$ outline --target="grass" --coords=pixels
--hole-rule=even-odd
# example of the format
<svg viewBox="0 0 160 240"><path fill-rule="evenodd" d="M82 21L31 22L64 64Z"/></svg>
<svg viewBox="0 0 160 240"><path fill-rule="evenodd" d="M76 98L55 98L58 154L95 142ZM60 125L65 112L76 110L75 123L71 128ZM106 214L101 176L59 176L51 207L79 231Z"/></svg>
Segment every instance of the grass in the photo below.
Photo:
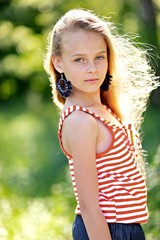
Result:
<svg viewBox="0 0 160 240"><path fill-rule="evenodd" d="M56 110L51 102L43 102L37 96L33 96L26 101L21 101L17 99L13 102L1 105L0 118L0 191L1 198L0 201L0 240L54 240L71 240L71 226L74 216L75 201L69 175L67 161L59 147L57 136L57 129L58 115ZM160 216L159 211L160 202L159 179L159 173L160 149L158 151L160 126L159 121L160 114L158 106L150 106L147 112L146 118L143 125L144 139L144 147L149 151L149 190L148 203L150 211L150 222L144 227L146 234L148 240L158 240L160 233L159 220Z"/></svg>

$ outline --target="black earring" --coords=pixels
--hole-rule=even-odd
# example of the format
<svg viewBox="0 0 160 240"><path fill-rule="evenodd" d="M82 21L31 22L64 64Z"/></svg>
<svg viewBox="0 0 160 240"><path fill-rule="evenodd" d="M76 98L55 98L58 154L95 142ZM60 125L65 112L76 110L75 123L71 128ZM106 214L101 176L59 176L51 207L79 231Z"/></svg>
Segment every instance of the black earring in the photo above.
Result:
<svg viewBox="0 0 160 240"><path fill-rule="evenodd" d="M72 88L71 82L67 80L63 77L63 74L61 74L61 78L59 80L57 84L57 89L61 96L65 98L69 97L71 92Z"/></svg>
<svg viewBox="0 0 160 240"><path fill-rule="evenodd" d="M111 83L112 79L112 75L110 75L107 73L103 83L102 82L101 89L104 91L108 91L109 90L109 86Z"/></svg>

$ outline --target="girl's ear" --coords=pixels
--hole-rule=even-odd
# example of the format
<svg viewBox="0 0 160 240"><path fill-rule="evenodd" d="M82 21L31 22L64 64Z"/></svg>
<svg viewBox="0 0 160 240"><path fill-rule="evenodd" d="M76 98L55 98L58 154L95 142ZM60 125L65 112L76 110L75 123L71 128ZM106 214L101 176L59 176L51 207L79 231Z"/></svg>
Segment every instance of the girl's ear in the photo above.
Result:
<svg viewBox="0 0 160 240"><path fill-rule="evenodd" d="M60 73L62 73L63 72L61 58L58 56L52 56L52 62L54 66L55 69Z"/></svg>

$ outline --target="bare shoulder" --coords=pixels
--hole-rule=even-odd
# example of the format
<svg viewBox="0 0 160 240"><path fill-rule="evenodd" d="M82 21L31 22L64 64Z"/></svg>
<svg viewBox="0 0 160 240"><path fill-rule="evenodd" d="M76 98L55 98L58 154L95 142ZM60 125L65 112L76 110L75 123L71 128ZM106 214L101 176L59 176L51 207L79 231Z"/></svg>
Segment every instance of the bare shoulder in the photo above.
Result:
<svg viewBox="0 0 160 240"><path fill-rule="evenodd" d="M62 135L62 137L63 145L66 151L71 155L75 157L76 156L82 157L82 153L84 152L84 149L86 149L85 151L87 154L88 149L93 150L94 154L95 153L97 136L98 136L98 126L97 122L95 118L89 114L81 111L74 111L66 118L63 124ZM87 148L89 144L90 148Z"/></svg>
<svg viewBox="0 0 160 240"><path fill-rule="evenodd" d="M94 130L97 128L97 122L95 118L89 114L81 111L75 111L72 113L65 119L64 124L64 129L72 132L75 131L77 132L78 131L86 130L87 132L91 130L93 131Z"/></svg>

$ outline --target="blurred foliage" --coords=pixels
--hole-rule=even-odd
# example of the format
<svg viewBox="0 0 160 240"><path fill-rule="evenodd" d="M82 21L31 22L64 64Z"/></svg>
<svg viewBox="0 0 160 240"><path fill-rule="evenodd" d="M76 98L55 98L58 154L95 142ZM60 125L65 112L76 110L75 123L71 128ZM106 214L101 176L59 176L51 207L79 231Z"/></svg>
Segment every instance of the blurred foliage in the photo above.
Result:
<svg viewBox="0 0 160 240"><path fill-rule="evenodd" d="M138 0L107 0L92 1L86 0L44 0L0 0L0 134L0 193L1 197L0 202L0 239L3 240L52 240L71 240L71 225L74 215L75 202L66 159L62 153L59 146L57 136L57 129L58 115L56 107L52 106L51 97L51 91L48 78L43 69L43 60L45 52L47 35L59 17L69 9L79 7L94 10L97 14L111 18L112 21L117 23L118 30L123 33L138 34L141 36L140 41L155 45L158 49L160 41L160 10L160 0L153 0L155 21L151 21L146 25L150 15L145 13L144 2L150 1ZM148 224L144 226L147 237L147 240L158 240L160 233L159 219L160 217L160 183L159 179L160 167L160 137L159 139L160 126L159 122L160 116L159 106L152 103L148 109L143 127L144 146L148 151L148 189L148 202L150 213L150 220Z"/></svg>
<svg viewBox="0 0 160 240"><path fill-rule="evenodd" d="M53 239L60 240L65 239L70 240L71 232L71 225L74 215L75 202L67 165L67 161L61 151L59 147L57 136L57 127L58 115L56 109L53 108L52 103L38 103L37 105L27 104L23 101L15 101L11 104L5 103L1 108L0 123L0 131L1 135L0 142L0 227L0 240L30 240L49 240Z"/></svg>

